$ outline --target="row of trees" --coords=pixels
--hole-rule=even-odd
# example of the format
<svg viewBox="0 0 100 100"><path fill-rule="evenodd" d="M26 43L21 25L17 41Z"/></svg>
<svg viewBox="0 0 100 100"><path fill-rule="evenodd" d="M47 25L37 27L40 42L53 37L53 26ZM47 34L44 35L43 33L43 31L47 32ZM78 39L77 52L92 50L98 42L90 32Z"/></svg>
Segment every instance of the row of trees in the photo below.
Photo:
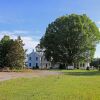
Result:
<svg viewBox="0 0 100 100"><path fill-rule="evenodd" d="M49 24L46 30L45 35L41 38L40 43L38 46L39 49L44 51L45 55L48 60L53 62L56 63L60 63L68 65L72 65L73 63L84 62L88 61L92 59L93 59L96 48L96 44L99 43L100 39L100 33L98 28L94 22L88 17L84 14L82 15L73 14L69 15L66 15L56 19L55 21Z"/></svg>
<svg viewBox="0 0 100 100"><path fill-rule="evenodd" d="M20 68L24 67L25 59L25 51L23 47L24 46L23 42L20 37L20 36L16 39L15 40L11 39L10 38L9 36L5 36L1 39L0 44L0 66L1 68L8 67L12 69L13 68Z"/></svg>
<svg viewBox="0 0 100 100"><path fill-rule="evenodd" d="M45 35L41 38L40 43L36 48L37 51L41 52L41 51L45 53L45 57L50 61L53 63L58 63L68 65L72 65L73 63L84 62L88 61L93 59L96 48L96 44L99 43L100 39L100 33L98 28L94 22L88 17L84 14L82 15L73 14L69 15L66 15L56 19L55 21L49 24L46 30ZM25 56L25 51L23 48L24 45L23 42L19 36L16 40L10 39L10 37L8 36L4 36L0 42L0 67L11 67L9 68L17 67L21 68L24 66Z"/></svg>

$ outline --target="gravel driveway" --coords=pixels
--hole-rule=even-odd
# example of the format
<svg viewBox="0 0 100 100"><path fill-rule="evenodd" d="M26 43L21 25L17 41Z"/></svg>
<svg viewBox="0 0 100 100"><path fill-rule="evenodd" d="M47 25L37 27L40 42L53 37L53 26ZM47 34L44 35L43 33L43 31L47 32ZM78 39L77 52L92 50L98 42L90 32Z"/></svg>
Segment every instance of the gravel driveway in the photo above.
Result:
<svg viewBox="0 0 100 100"><path fill-rule="evenodd" d="M0 81L9 80L9 79L22 78L26 78L39 77L43 76L56 75L60 74L60 73L55 71L41 70L34 70L31 72L0 72Z"/></svg>

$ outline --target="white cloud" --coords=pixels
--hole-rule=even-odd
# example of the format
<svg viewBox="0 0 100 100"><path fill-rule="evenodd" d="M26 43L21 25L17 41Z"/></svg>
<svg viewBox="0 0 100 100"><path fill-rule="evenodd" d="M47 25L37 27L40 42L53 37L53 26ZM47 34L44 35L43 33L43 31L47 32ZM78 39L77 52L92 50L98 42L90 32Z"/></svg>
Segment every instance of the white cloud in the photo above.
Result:
<svg viewBox="0 0 100 100"><path fill-rule="evenodd" d="M21 40L22 38L24 45L25 43L24 49L27 49L27 53L28 53L32 52L33 48L34 50L36 46L39 42L39 37L37 36L31 37L33 36L27 36L23 35L25 36L21 36ZM20 34L21 33L26 34L24 33L28 33L28 31L23 31L17 30L19 31L12 31L14 32L6 31L0 31L0 41L2 39L4 35L9 35L11 39L16 39Z"/></svg>
<svg viewBox="0 0 100 100"><path fill-rule="evenodd" d="M25 37L21 37L23 41L24 45L25 44L24 48L28 50L28 54L29 53L34 49L35 49L36 45L40 42L38 41L34 41L32 37L27 37L23 36Z"/></svg>
<svg viewBox="0 0 100 100"><path fill-rule="evenodd" d="M31 33L31 32L24 30L17 30L13 31L0 31L0 35L24 35L30 33Z"/></svg>
<svg viewBox="0 0 100 100"><path fill-rule="evenodd" d="M95 22L98 24L100 24L100 21L97 21L99 22Z"/></svg>

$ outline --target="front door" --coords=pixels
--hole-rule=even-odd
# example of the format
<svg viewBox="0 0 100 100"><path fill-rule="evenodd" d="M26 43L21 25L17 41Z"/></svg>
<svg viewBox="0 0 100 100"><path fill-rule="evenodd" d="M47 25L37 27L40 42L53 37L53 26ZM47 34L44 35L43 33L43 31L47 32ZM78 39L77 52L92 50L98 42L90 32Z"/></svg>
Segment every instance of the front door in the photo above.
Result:
<svg viewBox="0 0 100 100"><path fill-rule="evenodd" d="M36 65L37 70L39 67L37 62Z"/></svg>

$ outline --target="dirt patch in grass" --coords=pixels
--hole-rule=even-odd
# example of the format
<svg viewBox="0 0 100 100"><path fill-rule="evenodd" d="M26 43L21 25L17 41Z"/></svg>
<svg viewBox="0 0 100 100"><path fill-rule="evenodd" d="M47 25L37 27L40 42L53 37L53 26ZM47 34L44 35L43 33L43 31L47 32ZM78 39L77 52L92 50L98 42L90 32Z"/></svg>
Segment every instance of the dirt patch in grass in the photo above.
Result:
<svg viewBox="0 0 100 100"><path fill-rule="evenodd" d="M53 75L57 75L61 73L59 72L54 71L42 70L33 70L29 72L0 72L0 81L2 81L16 78L26 78L39 77Z"/></svg>

